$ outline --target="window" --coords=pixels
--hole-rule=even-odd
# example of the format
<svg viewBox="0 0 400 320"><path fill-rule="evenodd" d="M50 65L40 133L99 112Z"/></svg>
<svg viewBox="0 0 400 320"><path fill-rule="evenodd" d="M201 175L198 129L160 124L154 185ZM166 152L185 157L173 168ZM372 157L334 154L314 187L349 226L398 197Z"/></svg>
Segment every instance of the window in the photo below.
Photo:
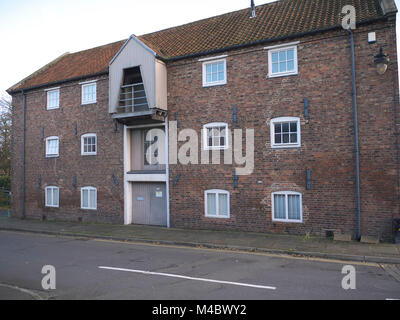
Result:
<svg viewBox="0 0 400 320"><path fill-rule="evenodd" d="M50 186L45 188L45 203L46 207L59 207L59 188L54 186Z"/></svg>
<svg viewBox="0 0 400 320"><path fill-rule="evenodd" d="M212 123L204 125L203 131L203 140L204 150L219 150L228 149L229 144L228 137L228 125L225 123Z"/></svg>
<svg viewBox="0 0 400 320"><path fill-rule="evenodd" d="M86 134L81 136L81 154L84 155L96 155L97 153L97 138L96 134Z"/></svg>
<svg viewBox="0 0 400 320"><path fill-rule="evenodd" d="M286 191L280 192L272 193L272 214L273 212L272 221L291 222L302 222L302 194L295 192Z"/></svg>
<svg viewBox="0 0 400 320"><path fill-rule="evenodd" d="M223 59L221 60L217 60L203 63L203 87L218 85L223 85L227 83L226 60L227 59Z"/></svg>
<svg viewBox="0 0 400 320"><path fill-rule="evenodd" d="M297 46L288 47L273 49L269 50L269 77L283 76L288 75L294 75L298 74L297 51Z"/></svg>
<svg viewBox="0 0 400 320"><path fill-rule="evenodd" d="M60 92L59 88L55 88L57 89L52 89L47 91L47 110L58 109L59 107L59 96Z"/></svg>
<svg viewBox="0 0 400 320"><path fill-rule="evenodd" d="M205 193L205 216L215 218L230 218L230 205L229 192L222 190L206 190Z"/></svg>
<svg viewBox="0 0 400 320"><path fill-rule="evenodd" d="M50 137L46 138L46 157L58 157L59 155L59 138L55 136L54 137Z"/></svg>
<svg viewBox="0 0 400 320"><path fill-rule="evenodd" d="M296 148L301 147L301 140L300 119L295 117L284 117L280 118L276 118L271 120L271 148Z"/></svg>
<svg viewBox="0 0 400 320"><path fill-rule="evenodd" d="M92 83L83 84L82 87L82 104L91 104L96 103L96 96L97 86L95 82L90 82Z"/></svg>
<svg viewBox="0 0 400 320"><path fill-rule="evenodd" d="M81 207L82 209L95 210L97 209L97 189L93 187L85 187L81 188Z"/></svg>

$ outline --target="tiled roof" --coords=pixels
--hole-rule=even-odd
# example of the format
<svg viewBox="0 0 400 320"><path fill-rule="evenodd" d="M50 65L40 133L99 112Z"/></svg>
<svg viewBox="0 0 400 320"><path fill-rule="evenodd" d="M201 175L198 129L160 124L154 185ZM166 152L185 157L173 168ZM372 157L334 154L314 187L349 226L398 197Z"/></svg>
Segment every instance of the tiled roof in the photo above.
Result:
<svg viewBox="0 0 400 320"><path fill-rule="evenodd" d="M378 0L282 0L266 4L256 7L256 18L250 18L250 8L245 9L148 34L137 37L164 59L183 57L258 42L282 38L294 35L331 28L341 25L341 13L343 6L350 4L356 8L358 22L370 21L384 16ZM48 65L9 89L9 91L13 91L85 76L107 71L109 63L125 41L120 41L114 43L83 51L66 55Z"/></svg>

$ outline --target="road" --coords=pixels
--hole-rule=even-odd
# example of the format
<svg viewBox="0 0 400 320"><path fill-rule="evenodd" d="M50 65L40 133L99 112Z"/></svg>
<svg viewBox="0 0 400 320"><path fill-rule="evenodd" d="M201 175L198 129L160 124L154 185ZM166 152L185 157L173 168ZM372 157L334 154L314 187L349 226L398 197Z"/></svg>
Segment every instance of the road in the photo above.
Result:
<svg viewBox="0 0 400 320"><path fill-rule="evenodd" d="M312 299L400 299L400 268L391 266L352 264L356 270L356 290L343 290L341 283L345 275L341 273L343 266L351 264L347 262L314 260L290 257L191 248L173 247L49 236L1 231L0 236L0 299L118 299L173 300L177 299L196 300L228 300ZM44 276L41 272L44 265L53 265L56 271L56 290L44 290L41 285Z"/></svg>

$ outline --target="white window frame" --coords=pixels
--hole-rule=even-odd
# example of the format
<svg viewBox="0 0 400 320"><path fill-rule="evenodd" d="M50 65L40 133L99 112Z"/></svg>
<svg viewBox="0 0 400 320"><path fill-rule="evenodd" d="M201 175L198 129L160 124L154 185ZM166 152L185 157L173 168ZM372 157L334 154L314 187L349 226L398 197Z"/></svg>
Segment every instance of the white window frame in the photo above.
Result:
<svg viewBox="0 0 400 320"><path fill-rule="evenodd" d="M225 190L216 189L212 189L210 190L206 190L204 193L205 216L205 217L210 218L226 219L230 219L230 192ZM227 216L219 215L219 194L223 194L227 195L227 203L228 201L227 209L228 213ZM216 215L212 215L208 213L208 205L207 207L208 194L216 194Z"/></svg>
<svg viewBox="0 0 400 320"><path fill-rule="evenodd" d="M59 137L57 136L51 136L46 138L46 142L45 149L46 147L45 153L46 151L46 157L49 158L59 157L59 153L60 145ZM50 154L48 153L49 141L52 140L57 140L58 142L57 154Z"/></svg>
<svg viewBox="0 0 400 320"><path fill-rule="evenodd" d="M303 211L302 198L302 194L298 192L288 191L278 191L280 192L275 192L271 194L272 212L272 221L280 222L293 223L303 223ZM295 220L289 219L289 215L288 210L289 210L288 205L288 196L290 195L294 195L299 196L300 204L300 220ZM275 218L274 205L274 196L276 195L285 195L286 209L286 219L279 219Z"/></svg>
<svg viewBox="0 0 400 320"><path fill-rule="evenodd" d="M271 148L275 149L294 148L300 148L301 146L301 125L300 118L296 117L278 117L280 118L275 118L270 121L270 130ZM287 123L289 122L296 122L297 124L297 143L281 143L279 144L275 143L275 124L278 123Z"/></svg>
<svg viewBox="0 0 400 320"><path fill-rule="evenodd" d="M93 155L97 155L97 135L94 133L89 133L81 136L81 155L84 156ZM85 138L91 138L94 137L95 139L95 147L96 151L94 152L85 152L84 149L84 144Z"/></svg>
<svg viewBox="0 0 400 320"><path fill-rule="evenodd" d="M225 57L224 59L219 59L207 61L203 62L202 67L203 72L202 70L203 87L209 87L214 86L223 85L227 84L227 65ZM224 65L224 80L219 80L215 81L207 82L207 76L206 69L207 65L218 63L223 61Z"/></svg>
<svg viewBox="0 0 400 320"><path fill-rule="evenodd" d="M97 81L89 81L91 82L87 82L81 83L82 88L81 89L81 104L84 105L92 104L97 103ZM95 96L94 100L86 101L84 99L84 88L91 86L93 86L94 84L95 90Z"/></svg>
<svg viewBox="0 0 400 320"><path fill-rule="evenodd" d="M46 109L48 110L52 110L59 109L60 103L60 88L51 88L53 89L48 89L46 90L47 102ZM50 100L50 96L52 92L53 93L56 92L58 93L58 101L57 105L51 106L49 104Z"/></svg>
<svg viewBox="0 0 400 320"><path fill-rule="evenodd" d="M88 186L86 187L82 187L81 190L81 209L88 210L97 210L97 188ZM84 207L83 202L83 193L84 191L88 191L88 205L90 205L90 191L95 191L95 207Z"/></svg>
<svg viewBox="0 0 400 320"><path fill-rule="evenodd" d="M209 123L204 125L203 128L203 149L206 150L227 150L229 147L229 142L228 125L227 123L219 122L215 122L213 123ZM208 143L208 129L217 128L219 127L225 127L225 145L223 146L209 146Z"/></svg>
<svg viewBox="0 0 400 320"><path fill-rule="evenodd" d="M59 208L59 206L60 200L59 202L60 196L60 191L59 187L55 186L47 186L45 189L45 206L48 207ZM48 189L51 189L52 195L52 204L48 204L48 200L47 193ZM58 205L54 205L54 190L57 190L58 192L58 197L57 201Z"/></svg>
<svg viewBox="0 0 400 320"><path fill-rule="evenodd" d="M298 75L298 60L297 45L287 45L283 46L279 46L267 48L264 49L268 49L268 77L270 78L286 76L294 75ZM292 71L281 72L273 73L272 70L272 54L277 52L289 50L294 48L294 70Z"/></svg>

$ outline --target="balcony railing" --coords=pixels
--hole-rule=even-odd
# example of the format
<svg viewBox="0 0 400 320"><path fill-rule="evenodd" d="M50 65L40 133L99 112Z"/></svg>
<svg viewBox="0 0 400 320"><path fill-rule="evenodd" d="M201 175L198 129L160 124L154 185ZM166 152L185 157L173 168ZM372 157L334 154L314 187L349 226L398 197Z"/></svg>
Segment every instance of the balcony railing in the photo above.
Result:
<svg viewBox="0 0 400 320"><path fill-rule="evenodd" d="M143 83L137 83L135 84L125 85L121 87L120 98L119 104L118 113L131 113L148 110L149 108L145 92Z"/></svg>

